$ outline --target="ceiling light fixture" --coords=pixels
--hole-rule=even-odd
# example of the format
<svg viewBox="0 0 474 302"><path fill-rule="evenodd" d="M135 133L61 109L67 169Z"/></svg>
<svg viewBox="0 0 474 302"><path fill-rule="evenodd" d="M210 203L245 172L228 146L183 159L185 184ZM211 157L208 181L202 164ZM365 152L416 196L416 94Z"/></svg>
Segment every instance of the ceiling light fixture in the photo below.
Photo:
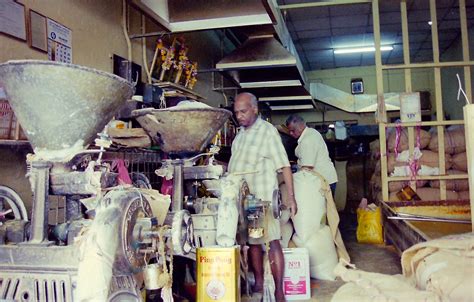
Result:
<svg viewBox="0 0 474 302"><path fill-rule="evenodd" d="M363 47L347 48L334 49L334 54L344 54L353 53L370 52L374 52L376 47L370 46L366 47ZM391 45L387 46L381 46L381 51L388 51L393 50L393 46L389 46Z"/></svg>
<svg viewBox="0 0 474 302"><path fill-rule="evenodd" d="M314 109L313 105L290 105L286 106L270 106L270 109L273 111L292 110L303 110Z"/></svg>
<svg viewBox="0 0 474 302"><path fill-rule="evenodd" d="M296 86L302 86L302 84L300 80L281 80L279 81L272 81L252 82L242 82L240 83L240 87L245 89L248 88L254 88L271 87L275 87Z"/></svg>
<svg viewBox="0 0 474 302"><path fill-rule="evenodd" d="M428 21L428 23L431 27L432 24L432 21Z"/></svg>
<svg viewBox="0 0 474 302"><path fill-rule="evenodd" d="M299 96L286 96L268 97L259 97L258 100L261 101L284 101L303 100L312 100L312 96L310 95L301 95Z"/></svg>

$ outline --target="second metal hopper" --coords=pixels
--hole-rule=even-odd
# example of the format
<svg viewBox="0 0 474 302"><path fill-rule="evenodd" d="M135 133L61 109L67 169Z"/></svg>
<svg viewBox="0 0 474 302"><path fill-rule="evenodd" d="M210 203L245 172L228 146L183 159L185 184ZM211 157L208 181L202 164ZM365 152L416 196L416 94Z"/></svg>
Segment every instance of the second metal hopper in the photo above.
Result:
<svg viewBox="0 0 474 302"><path fill-rule="evenodd" d="M136 110L131 113L152 138L154 142L160 145L163 151L170 153L199 152L207 145L231 115L230 111L224 109L214 108L181 108L172 107L165 109L155 109L151 108Z"/></svg>

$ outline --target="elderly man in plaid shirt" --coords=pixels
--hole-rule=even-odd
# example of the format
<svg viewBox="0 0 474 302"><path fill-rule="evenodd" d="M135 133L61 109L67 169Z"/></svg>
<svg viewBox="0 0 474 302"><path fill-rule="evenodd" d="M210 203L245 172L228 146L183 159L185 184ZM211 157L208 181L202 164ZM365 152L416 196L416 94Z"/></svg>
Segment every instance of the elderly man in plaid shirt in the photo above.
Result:
<svg viewBox="0 0 474 302"><path fill-rule="evenodd" d="M287 155L276 128L271 124L258 117L258 105L256 97L249 93L242 93L236 96L234 107L234 112L241 128L232 145L232 154L229 164L229 172L254 172L243 175L249 187L250 192L260 199L267 201L272 200L273 191L278 188L277 173L282 173L288 192L287 205L292 215L296 214L297 208L294 196L292 175ZM275 296L277 301L285 301L282 284L284 265L283 253L280 243L281 235L279 221L269 214L269 221L264 237L260 239L249 238L250 252L250 259L254 268L255 278L254 292L259 292L263 291L263 263L262 244L270 241L270 251L269 256L271 263L271 267L276 289Z"/></svg>

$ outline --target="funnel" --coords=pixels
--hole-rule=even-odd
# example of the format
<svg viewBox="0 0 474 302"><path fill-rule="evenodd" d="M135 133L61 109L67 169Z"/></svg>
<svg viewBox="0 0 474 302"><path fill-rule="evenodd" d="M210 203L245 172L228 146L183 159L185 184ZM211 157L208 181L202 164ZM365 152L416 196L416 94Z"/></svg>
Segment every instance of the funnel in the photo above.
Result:
<svg viewBox="0 0 474 302"><path fill-rule="evenodd" d="M170 153L199 152L206 146L231 115L230 111L224 109L214 108L185 108L179 109L174 107L166 109L155 109L151 108L136 110L131 113L152 138L154 142L160 144L163 151Z"/></svg>
<svg viewBox="0 0 474 302"><path fill-rule="evenodd" d="M55 151L77 147L81 148L89 144L104 127L133 93L133 86L125 80L115 75L85 67L69 64L55 62L34 60L23 60L21 61L10 61L0 65L0 87L4 88L8 99L24 131L35 151L42 150Z"/></svg>

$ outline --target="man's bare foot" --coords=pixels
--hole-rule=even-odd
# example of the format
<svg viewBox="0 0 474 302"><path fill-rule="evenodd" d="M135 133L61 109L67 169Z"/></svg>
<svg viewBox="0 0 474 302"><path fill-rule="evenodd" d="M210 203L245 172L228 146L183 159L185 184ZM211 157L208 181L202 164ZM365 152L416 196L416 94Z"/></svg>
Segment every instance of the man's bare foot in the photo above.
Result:
<svg viewBox="0 0 474 302"><path fill-rule="evenodd" d="M280 292L276 291L275 294L275 296L276 302L283 302L287 301L285 299L284 293L282 291Z"/></svg>
<svg viewBox="0 0 474 302"><path fill-rule="evenodd" d="M255 284L252 288L252 292L255 293L263 293L263 284Z"/></svg>

